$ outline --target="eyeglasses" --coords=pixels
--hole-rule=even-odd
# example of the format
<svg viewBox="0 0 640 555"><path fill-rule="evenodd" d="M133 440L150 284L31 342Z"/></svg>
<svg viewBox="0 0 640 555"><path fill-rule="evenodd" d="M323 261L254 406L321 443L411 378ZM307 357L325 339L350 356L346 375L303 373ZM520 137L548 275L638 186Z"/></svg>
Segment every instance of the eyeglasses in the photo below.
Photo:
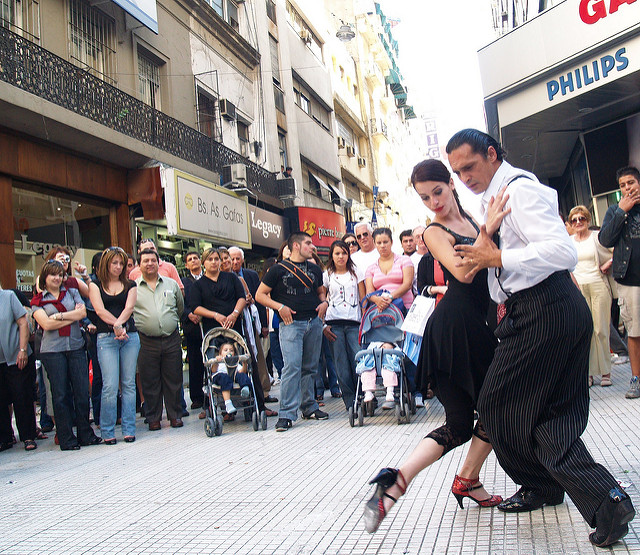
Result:
<svg viewBox="0 0 640 555"><path fill-rule="evenodd" d="M56 259L51 259L47 261L46 260L45 265L56 265L62 267L63 265L64 264L60 261Z"/></svg>
<svg viewBox="0 0 640 555"><path fill-rule="evenodd" d="M346 244L347 246L352 247L358 246L357 242L355 241L347 241Z"/></svg>
<svg viewBox="0 0 640 555"><path fill-rule="evenodd" d="M362 234L356 235L356 237L359 241L362 237L367 237L369 236L369 232L363 232Z"/></svg>
<svg viewBox="0 0 640 555"><path fill-rule="evenodd" d="M105 249L108 251L116 251L127 254L123 251L125 250L120 247L116 246L112 246Z"/></svg>
<svg viewBox="0 0 640 555"><path fill-rule="evenodd" d="M570 222L574 225L578 223L586 222L587 220L587 218L583 216L578 216L573 218L572 218Z"/></svg>

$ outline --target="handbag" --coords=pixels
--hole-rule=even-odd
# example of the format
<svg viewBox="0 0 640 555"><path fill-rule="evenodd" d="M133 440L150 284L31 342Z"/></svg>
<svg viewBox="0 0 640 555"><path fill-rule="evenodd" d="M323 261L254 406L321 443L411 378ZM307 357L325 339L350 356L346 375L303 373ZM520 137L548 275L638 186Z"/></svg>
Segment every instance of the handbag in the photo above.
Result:
<svg viewBox="0 0 640 555"><path fill-rule="evenodd" d="M401 328L404 332L413 334L422 337L428 321L435 308L436 300L431 297L426 297L421 295L415 298L406 316Z"/></svg>

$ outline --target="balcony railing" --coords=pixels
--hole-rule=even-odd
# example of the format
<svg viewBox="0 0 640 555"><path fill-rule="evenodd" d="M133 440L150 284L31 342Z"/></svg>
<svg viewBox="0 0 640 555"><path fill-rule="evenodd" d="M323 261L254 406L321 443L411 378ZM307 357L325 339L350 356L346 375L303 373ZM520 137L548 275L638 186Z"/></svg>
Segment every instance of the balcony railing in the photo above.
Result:
<svg viewBox="0 0 640 555"><path fill-rule="evenodd" d="M247 166L247 184L252 190L277 198L280 188L276 181L276 174L272 173L197 130L159 111L24 38L0 27L0 79L10 84L133 138L139 140L201 167L221 174L223 166L234 163L241 163Z"/></svg>

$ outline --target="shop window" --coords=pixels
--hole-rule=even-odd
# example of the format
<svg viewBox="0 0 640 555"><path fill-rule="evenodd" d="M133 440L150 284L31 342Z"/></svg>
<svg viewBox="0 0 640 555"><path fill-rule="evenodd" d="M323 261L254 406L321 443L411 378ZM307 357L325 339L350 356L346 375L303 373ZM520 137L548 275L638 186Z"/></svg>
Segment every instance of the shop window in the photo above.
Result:
<svg viewBox="0 0 640 555"><path fill-rule="evenodd" d="M158 110L161 110L160 77L160 65L148 55L138 48L138 76L140 99L147 104Z"/></svg>
<svg viewBox="0 0 640 555"><path fill-rule="evenodd" d="M116 79L112 78L116 73L116 48L115 25L113 21L99 10L82 0L69 0L69 27L70 39L69 44L71 61L75 64L104 80L114 83Z"/></svg>
<svg viewBox="0 0 640 555"><path fill-rule="evenodd" d="M55 246L66 246L73 252L74 259L89 265L93 255L110 245L109 210L108 206L74 196L58 194L54 197L51 191L24 185L24 187L14 187L12 191L12 199L14 230L14 245L16 261L16 276L19 289L29 293L50 249Z"/></svg>
<svg viewBox="0 0 640 555"><path fill-rule="evenodd" d="M248 158L250 153L249 146L249 126L239 121L237 123L237 130L239 142L240 150L240 154L246 158Z"/></svg>
<svg viewBox="0 0 640 555"><path fill-rule="evenodd" d="M0 25L5 28L22 36L34 42L39 43L40 29L39 2L30 0L0 0Z"/></svg>

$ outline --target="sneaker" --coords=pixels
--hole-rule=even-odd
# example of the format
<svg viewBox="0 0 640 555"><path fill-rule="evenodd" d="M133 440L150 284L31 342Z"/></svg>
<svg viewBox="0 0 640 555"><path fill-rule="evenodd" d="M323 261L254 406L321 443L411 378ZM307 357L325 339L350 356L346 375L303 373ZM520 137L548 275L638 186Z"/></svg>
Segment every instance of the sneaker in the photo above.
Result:
<svg viewBox="0 0 640 555"><path fill-rule="evenodd" d="M329 417L328 413L325 412L319 409L307 414L303 414L302 417L303 419L322 420L327 420Z"/></svg>
<svg viewBox="0 0 640 555"><path fill-rule="evenodd" d="M367 391L366 393L365 391L364 402L366 402L373 401L375 397L373 392L369 391Z"/></svg>
<svg viewBox="0 0 640 555"><path fill-rule="evenodd" d="M392 400L385 400L385 401L382 405L382 409L385 410L393 410L395 407L395 402Z"/></svg>
<svg viewBox="0 0 640 555"><path fill-rule="evenodd" d="M291 428L292 426L292 420L285 418L280 418L277 422L276 426L275 428L276 432L282 432L287 430Z"/></svg>
<svg viewBox="0 0 640 555"><path fill-rule="evenodd" d="M225 401L225 409L228 415L233 415L237 413L237 409L233 404L231 401Z"/></svg>
<svg viewBox="0 0 640 555"><path fill-rule="evenodd" d="M415 404L417 408L424 407L424 403L422 395L420 393L416 393L415 396Z"/></svg>
<svg viewBox="0 0 640 555"><path fill-rule="evenodd" d="M629 390L625 393L625 398L629 399L640 398L640 382L639 377L635 376L631 378Z"/></svg>
<svg viewBox="0 0 640 555"><path fill-rule="evenodd" d="M616 364L614 365L628 363L629 361L629 357L625 355L612 355L612 361L611 359L612 364Z"/></svg>
<svg viewBox="0 0 640 555"><path fill-rule="evenodd" d="M248 386L243 386L245 387L242 387L240 394L242 398L248 398L250 394L250 390Z"/></svg>

